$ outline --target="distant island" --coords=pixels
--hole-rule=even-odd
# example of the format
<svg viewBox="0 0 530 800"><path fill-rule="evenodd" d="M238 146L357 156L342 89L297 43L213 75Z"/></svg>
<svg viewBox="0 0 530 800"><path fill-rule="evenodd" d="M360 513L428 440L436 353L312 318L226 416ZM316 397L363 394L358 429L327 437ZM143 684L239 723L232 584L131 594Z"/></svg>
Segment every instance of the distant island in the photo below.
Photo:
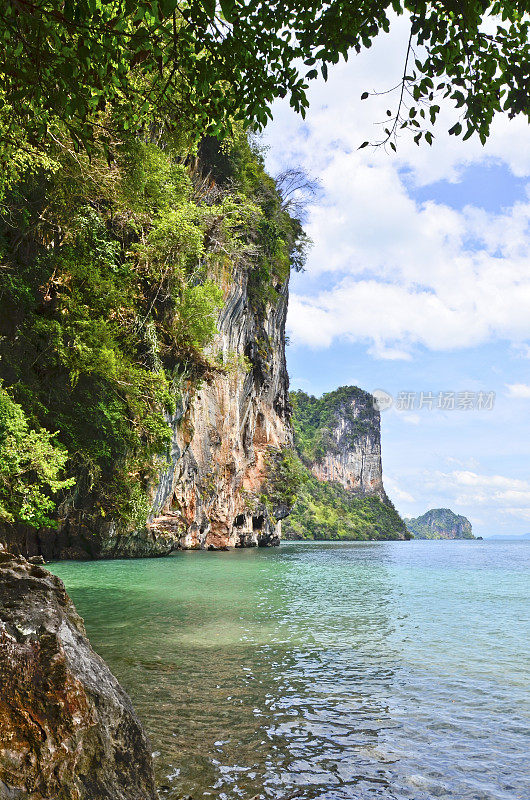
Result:
<svg viewBox="0 0 530 800"><path fill-rule="evenodd" d="M442 508L440 509L431 509L421 516L416 518L405 518L405 524L412 537L416 539L474 539L471 523L465 516L455 514L451 509Z"/></svg>

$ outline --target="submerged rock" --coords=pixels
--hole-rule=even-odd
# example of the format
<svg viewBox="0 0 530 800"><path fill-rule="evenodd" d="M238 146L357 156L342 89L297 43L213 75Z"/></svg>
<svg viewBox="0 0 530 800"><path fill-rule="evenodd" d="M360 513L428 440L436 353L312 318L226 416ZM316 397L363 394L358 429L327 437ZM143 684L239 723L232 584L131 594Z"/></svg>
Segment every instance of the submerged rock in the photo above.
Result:
<svg viewBox="0 0 530 800"><path fill-rule="evenodd" d="M0 551L0 799L14 800L155 800L156 796L150 748L127 695L104 662L93 650L86 636L84 626L61 581L39 565L31 564L22 557Z"/></svg>
<svg viewBox="0 0 530 800"><path fill-rule="evenodd" d="M28 560L30 564L37 565L44 565L45 563L44 557L41 555L37 555L35 556L31 556L26 560Z"/></svg>

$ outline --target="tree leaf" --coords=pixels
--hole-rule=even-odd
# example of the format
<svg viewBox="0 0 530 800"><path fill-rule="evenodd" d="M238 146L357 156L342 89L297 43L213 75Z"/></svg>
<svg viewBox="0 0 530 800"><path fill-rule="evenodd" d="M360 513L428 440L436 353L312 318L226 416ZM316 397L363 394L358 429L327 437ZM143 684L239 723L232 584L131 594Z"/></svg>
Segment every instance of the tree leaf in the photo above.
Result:
<svg viewBox="0 0 530 800"><path fill-rule="evenodd" d="M208 16L213 19L215 15L216 7L216 0L200 0Z"/></svg>
<svg viewBox="0 0 530 800"><path fill-rule="evenodd" d="M228 22L231 22L233 19L233 14L235 7L235 0L220 0L220 4L223 15Z"/></svg>

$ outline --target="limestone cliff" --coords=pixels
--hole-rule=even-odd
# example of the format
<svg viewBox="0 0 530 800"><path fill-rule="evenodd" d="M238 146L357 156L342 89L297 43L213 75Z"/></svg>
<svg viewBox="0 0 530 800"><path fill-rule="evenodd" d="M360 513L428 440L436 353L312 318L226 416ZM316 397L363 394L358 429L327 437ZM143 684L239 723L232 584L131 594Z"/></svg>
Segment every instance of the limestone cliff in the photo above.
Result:
<svg viewBox="0 0 530 800"><path fill-rule="evenodd" d="M405 526L385 492L382 479L380 415L374 406L373 396L356 387L342 387L319 398L309 396L303 392L294 392L291 396L294 409L295 442L298 453L308 473L305 483L286 527L286 535L292 538L317 538L378 539L409 538Z"/></svg>
<svg viewBox="0 0 530 800"><path fill-rule="evenodd" d="M317 427L313 458L310 467L312 472L319 480L338 483L347 490L360 497L374 496L385 502L389 501L382 484L382 474L380 422L379 412L374 409L373 396L355 387L343 387L323 397L328 401L314 406L312 410L313 420Z"/></svg>
<svg viewBox="0 0 530 800"><path fill-rule="evenodd" d="M103 661L92 649L87 639L83 624L59 579L39 566L30 564L23 558L0 552L0 779L0 798L38 800L153 800L157 799L150 748L128 697Z"/></svg>
<svg viewBox="0 0 530 800"><path fill-rule="evenodd" d="M417 518L406 518L405 522L410 533L415 539L473 539L472 526L470 522L466 517L456 514L449 509L432 509Z"/></svg>
<svg viewBox="0 0 530 800"><path fill-rule="evenodd" d="M249 285L249 269L238 268L224 282L224 303L218 318L218 334L208 354L220 365L199 386L192 380L181 380L176 413L168 420L173 431L169 456L156 462L160 478L151 491L152 508L146 523L135 530L125 529L110 518L95 519L90 505L78 508L69 504L61 509L57 530L36 530L27 526L0 526L0 539L6 547L27 556L42 554L47 560L55 558L110 558L165 555L178 548L217 548L278 545L281 533L281 519L289 510L278 503L275 508L263 501L269 461L280 449L292 443L285 349L285 326L288 298L288 279L275 284L271 299L257 301Z"/></svg>
<svg viewBox="0 0 530 800"><path fill-rule="evenodd" d="M262 500L271 455L291 443L290 412L285 354L285 324L288 295L288 281L276 286L277 298L274 304L268 303L264 312L254 304L248 289L248 273L240 270L226 289L225 303L218 322L219 335L215 344L228 368L226 374L219 374L194 394L185 394L179 411L172 421L173 441L169 462L163 467L153 502L153 511L148 523L148 535L156 541L183 548L215 548L275 545L280 542L281 520L288 510L277 506L271 510ZM117 542L118 550L129 542Z"/></svg>
<svg viewBox="0 0 530 800"><path fill-rule="evenodd" d="M268 470L280 449L291 441L284 335L290 270L302 268L307 242L300 220L291 216L281 185L266 173L260 148L241 131L222 143L206 135L190 153L187 134L169 141L121 143L114 158L82 167L68 160L38 184L38 203L27 184L14 190L6 220L0 212L0 231L9 268L0 273L0 401L8 424L0 425L0 541L16 552L53 558L91 558L163 555L178 547L212 548L277 544L286 505L267 496ZM24 220L28 202L41 223L18 228L10 219ZM21 276L21 283L10 281L12 273Z"/></svg>

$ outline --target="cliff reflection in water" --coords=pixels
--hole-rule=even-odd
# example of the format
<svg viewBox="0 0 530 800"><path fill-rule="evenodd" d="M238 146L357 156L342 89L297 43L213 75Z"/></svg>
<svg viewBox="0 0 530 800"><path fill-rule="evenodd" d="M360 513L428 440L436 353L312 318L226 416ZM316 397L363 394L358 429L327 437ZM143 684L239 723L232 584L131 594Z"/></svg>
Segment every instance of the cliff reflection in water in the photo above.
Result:
<svg viewBox="0 0 530 800"><path fill-rule="evenodd" d="M93 643L130 694L152 740L163 797L174 799L186 794L232 800L257 796L306 800L361 800L379 797L392 800L426 800L438 796L455 800L514 800L525 751L518 720L524 695L517 633L498 596L494 600L503 633L495 664L484 670L484 657L493 631L487 604L494 593L516 599L523 586L519 563L509 565L480 543L286 543L278 550L180 554L160 560L55 565L84 618ZM504 775L506 753L510 754L510 775Z"/></svg>

